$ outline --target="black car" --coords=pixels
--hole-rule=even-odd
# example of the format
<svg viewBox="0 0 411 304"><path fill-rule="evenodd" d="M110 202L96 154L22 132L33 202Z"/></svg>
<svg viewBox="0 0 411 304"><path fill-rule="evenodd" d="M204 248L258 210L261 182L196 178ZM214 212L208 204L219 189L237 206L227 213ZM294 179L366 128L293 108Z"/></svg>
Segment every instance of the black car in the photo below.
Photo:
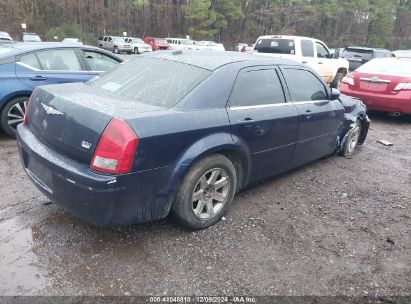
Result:
<svg viewBox="0 0 411 304"><path fill-rule="evenodd" d="M395 57L394 53L386 49L351 46L346 48L340 52L339 57L347 59L349 62L349 70L350 72L355 70L365 63L375 58L390 57Z"/></svg>

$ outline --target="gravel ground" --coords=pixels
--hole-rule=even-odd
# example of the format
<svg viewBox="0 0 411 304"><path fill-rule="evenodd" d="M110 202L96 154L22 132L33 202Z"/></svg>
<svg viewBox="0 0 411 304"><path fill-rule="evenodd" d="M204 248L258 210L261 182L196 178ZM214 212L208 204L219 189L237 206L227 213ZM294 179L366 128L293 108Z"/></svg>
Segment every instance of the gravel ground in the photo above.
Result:
<svg viewBox="0 0 411 304"><path fill-rule="evenodd" d="M334 156L316 162L282 176L271 179L237 194L231 210L225 220L206 230L195 232L187 231L168 219L148 224L117 228L97 228L72 217L39 193L26 176L20 166L15 142L0 132L0 295L236 295L334 295L357 296L371 295L386 296L411 294L411 131L411 118L391 118L382 114L373 114L371 127L366 144L350 159ZM378 138L393 142L392 148L377 143Z"/></svg>

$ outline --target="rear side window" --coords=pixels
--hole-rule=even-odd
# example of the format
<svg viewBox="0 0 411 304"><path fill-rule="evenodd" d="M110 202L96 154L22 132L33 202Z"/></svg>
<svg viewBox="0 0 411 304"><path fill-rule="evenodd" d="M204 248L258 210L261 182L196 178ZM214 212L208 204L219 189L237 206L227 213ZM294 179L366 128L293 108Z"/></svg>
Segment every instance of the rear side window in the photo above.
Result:
<svg viewBox="0 0 411 304"><path fill-rule="evenodd" d="M81 71L82 69L80 63L76 54L73 49L54 49L56 50L38 51L37 54L42 70L67 71Z"/></svg>
<svg viewBox="0 0 411 304"><path fill-rule="evenodd" d="M285 99L282 86L276 71L273 69L269 69L265 70L255 70L246 72L239 75L233 89L230 99L230 106L233 107L245 106L266 105L280 103L284 103Z"/></svg>
<svg viewBox="0 0 411 304"><path fill-rule="evenodd" d="M314 57L314 45L312 41L310 40L301 40L301 44L302 54L304 57Z"/></svg>
<svg viewBox="0 0 411 304"><path fill-rule="evenodd" d="M139 102L167 107L172 107L177 103L196 86L212 73L208 70L204 69L192 65L166 60L151 58L144 58L138 57L129 61L125 64L121 64L113 70L100 77L88 82L87 84L110 93L116 96L125 97Z"/></svg>
<svg viewBox="0 0 411 304"><path fill-rule="evenodd" d="M294 40L290 39L277 39L272 38L274 39L259 39L254 48L254 50L259 52L260 53L269 53L290 54L295 54L295 49Z"/></svg>
<svg viewBox="0 0 411 304"><path fill-rule="evenodd" d="M37 59L36 55L34 53L30 53L32 54L22 55L18 60L18 62L20 62L35 69L41 70L41 68L38 60Z"/></svg>
<svg viewBox="0 0 411 304"><path fill-rule="evenodd" d="M293 101L297 102L302 101L328 100L328 96L324 85L314 74L306 70L294 69L288 68L283 70L284 75Z"/></svg>

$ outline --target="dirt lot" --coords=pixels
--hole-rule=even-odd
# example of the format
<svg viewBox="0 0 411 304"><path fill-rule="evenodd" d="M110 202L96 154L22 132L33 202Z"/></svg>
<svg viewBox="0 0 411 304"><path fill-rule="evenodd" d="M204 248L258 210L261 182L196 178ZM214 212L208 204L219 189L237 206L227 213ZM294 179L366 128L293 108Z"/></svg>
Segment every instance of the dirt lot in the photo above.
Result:
<svg viewBox="0 0 411 304"><path fill-rule="evenodd" d="M97 228L72 217L40 194L30 182L20 166L15 142L0 132L0 295L221 295L225 294L280 295L411 295L411 118L393 118L374 113L367 143L350 159L334 156L311 164L283 176L272 179L238 194L226 220L204 231L192 232L185 230L167 219L159 222L128 227L105 229ZM376 142L379 138L393 142L393 147L386 147Z"/></svg>

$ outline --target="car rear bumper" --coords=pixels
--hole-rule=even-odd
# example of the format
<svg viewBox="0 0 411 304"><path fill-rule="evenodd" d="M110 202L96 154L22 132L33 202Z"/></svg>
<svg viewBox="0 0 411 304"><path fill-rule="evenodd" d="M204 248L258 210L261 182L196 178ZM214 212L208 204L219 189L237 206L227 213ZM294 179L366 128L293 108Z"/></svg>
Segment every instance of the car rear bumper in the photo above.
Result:
<svg viewBox="0 0 411 304"><path fill-rule="evenodd" d="M374 93L362 92L355 91L350 89L348 85L342 84L340 88L342 93L351 96L358 98L363 101L363 103L367 105L367 109L372 110L387 112L398 112L404 114L411 114L411 91L402 91L394 95L390 95Z"/></svg>
<svg viewBox="0 0 411 304"><path fill-rule="evenodd" d="M29 177L39 190L54 202L62 206L73 215L95 225L102 226L131 224L145 222L167 217L174 195L174 190L167 193L162 193L163 189L170 189L165 186L175 166L161 168L117 176L99 174L91 171L88 165L78 162L59 153L39 141L27 127L19 125L17 135L18 146L22 164Z"/></svg>

